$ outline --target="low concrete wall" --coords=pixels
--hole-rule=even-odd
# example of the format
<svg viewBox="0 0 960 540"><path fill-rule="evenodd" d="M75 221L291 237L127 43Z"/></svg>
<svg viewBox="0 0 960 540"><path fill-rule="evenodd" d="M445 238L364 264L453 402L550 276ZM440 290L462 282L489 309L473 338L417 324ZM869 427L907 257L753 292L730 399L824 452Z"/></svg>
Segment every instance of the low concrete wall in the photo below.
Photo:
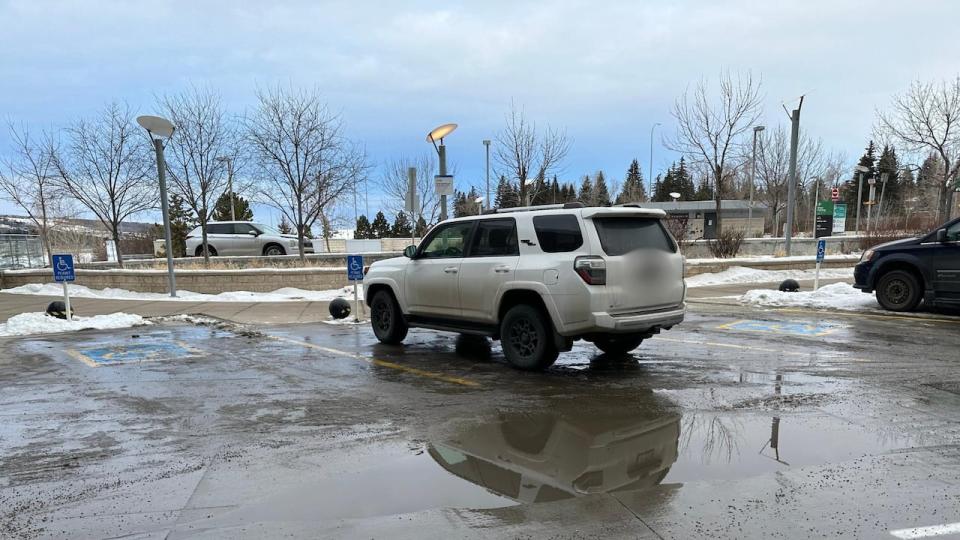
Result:
<svg viewBox="0 0 960 540"><path fill-rule="evenodd" d="M345 267L337 268L264 269L228 270L177 270L176 275L178 289L211 294L229 291L269 292L286 287L310 290L325 290L348 286ZM76 284L95 289L115 288L141 292L167 293L167 273L161 270L100 270L78 269ZM700 260L688 260L686 267L687 276L710 272L718 272L733 266L744 266L773 270L814 268L815 262L814 257L791 257L779 259L759 260L754 259ZM5 289L33 283L48 283L53 281L49 269L8 271L0 273L0 287ZM826 258L823 267L829 268L853 266L858 258L854 256L834 256Z"/></svg>
<svg viewBox="0 0 960 540"><path fill-rule="evenodd" d="M294 255L273 257L255 256L229 257L218 256L210 258L212 270L268 269L277 268L301 269L305 268L299 257ZM333 268L346 268L346 254L314 254L306 256L306 267ZM166 270L166 259L126 260L124 266L126 270L155 269ZM204 270L204 261L202 257L174 258L174 268L179 269L189 269ZM364 263L369 264L373 262L402 255L402 251L387 251L389 252L363 253ZM117 264L109 262L77 263L77 269L101 270L117 268Z"/></svg>

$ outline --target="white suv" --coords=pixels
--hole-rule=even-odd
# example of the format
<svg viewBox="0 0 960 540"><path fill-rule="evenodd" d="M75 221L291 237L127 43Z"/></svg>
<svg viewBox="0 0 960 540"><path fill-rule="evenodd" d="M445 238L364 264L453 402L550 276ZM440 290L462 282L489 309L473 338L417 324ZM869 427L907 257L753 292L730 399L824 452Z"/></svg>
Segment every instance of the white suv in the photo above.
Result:
<svg viewBox="0 0 960 540"><path fill-rule="evenodd" d="M385 344L399 344L412 326L488 336L501 340L506 360L520 369L543 369L553 364L560 351L569 351L574 340L585 338L607 354L624 354L636 348L646 338L683 321L685 310L684 262L676 243L662 223L664 211L628 206L584 208L579 202L560 205L498 210L482 215L449 220L436 226L417 247L409 246L403 256L373 263L364 279L366 303L370 306L372 327L377 338Z"/></svg>
<svg viewBox="0 0 960 540"><path fill-rule="evenodd" d="M285 234L276 229L261 223L234 221L222 221L207 223L207 244L211 256L274 256L299 254L297 235ZM186 255L191 256L202 256L203 251L201 227L197 227L186 236ZM306 239L304 253L313 253L313 242Z"/></svg>

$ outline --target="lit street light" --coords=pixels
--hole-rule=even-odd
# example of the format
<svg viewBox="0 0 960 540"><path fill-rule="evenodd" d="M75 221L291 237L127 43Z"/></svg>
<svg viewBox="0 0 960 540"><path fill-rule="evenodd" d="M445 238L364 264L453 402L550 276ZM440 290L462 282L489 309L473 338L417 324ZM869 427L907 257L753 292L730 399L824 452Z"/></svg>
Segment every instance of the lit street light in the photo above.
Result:
<svg viewBox="0 0 960 540"><path fill-rule="evenodd" d="M156 116L138 116L137 123L146 130L153 142L157 165L159 186L161 198L161 207L164 226L165 248L168 270L169 292L171 297L176 297L176 285L173 260L173 249L165 175L165 164L163 140L172 137L176 127L167 119Z"/></svg>
<svg viewBox="0 0 960 540"><path fill-rule="evenodd" d="M447 196L453 194L452 177L448 177L446 166L446 152L443 139L457 128L457 124L453 123L450 123L439 126L427 134L427 141L433 144L438 154L439 162L439 174L435 179L435 188L441 198L441 207L440 222L445 221L447 217ZM439 140L439 146L436 144Z"/></svg>

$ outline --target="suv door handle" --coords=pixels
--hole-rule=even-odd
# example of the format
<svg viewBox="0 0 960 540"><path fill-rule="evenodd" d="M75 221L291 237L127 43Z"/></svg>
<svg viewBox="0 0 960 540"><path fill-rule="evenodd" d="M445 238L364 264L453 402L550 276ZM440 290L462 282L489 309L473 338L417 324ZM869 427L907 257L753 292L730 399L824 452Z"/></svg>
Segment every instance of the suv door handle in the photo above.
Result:
<svg viewBox="0 0 960 540"><path fill-rule="evenodd" d="M444 268L444 272L450 274L454 274L458 273L458 268L454 266L450 266L452 267L448 267Z"/></svg>
<svg viewBox="0 0 960 540"><path fill-rule="evenodd" d="M494 272L499 273L508 273L512 270L509 266L501 265L499 266L494 267Z"/></svg>

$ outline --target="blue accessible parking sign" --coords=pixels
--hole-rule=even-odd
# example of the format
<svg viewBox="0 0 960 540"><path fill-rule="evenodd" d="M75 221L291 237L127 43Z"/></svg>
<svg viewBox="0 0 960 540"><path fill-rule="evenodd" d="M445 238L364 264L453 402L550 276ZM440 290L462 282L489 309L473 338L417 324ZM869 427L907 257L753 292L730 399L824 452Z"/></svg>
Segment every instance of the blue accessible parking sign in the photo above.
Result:
<svg viewBox="0 0 960 540"><path fill-rule="evenodd" d="M364 276L363 267L363 257L360 255L347 255L347 276L349 281L362 281Z"/></svg>
<svg viewBox="0 0 960 540"><path fill-rule="evenodd" d="M823 239L818 240L817 249L816 262L819 263L823 262L825 255L826 245L826 241Z"/></svg>
<svg viewBox="0 0 960 540"><path fill-rule="evenodd" d="M70 282L75 281L75 275L73 257L69 254L54 254L52 257L52 262L55 282Z"/></svg>

